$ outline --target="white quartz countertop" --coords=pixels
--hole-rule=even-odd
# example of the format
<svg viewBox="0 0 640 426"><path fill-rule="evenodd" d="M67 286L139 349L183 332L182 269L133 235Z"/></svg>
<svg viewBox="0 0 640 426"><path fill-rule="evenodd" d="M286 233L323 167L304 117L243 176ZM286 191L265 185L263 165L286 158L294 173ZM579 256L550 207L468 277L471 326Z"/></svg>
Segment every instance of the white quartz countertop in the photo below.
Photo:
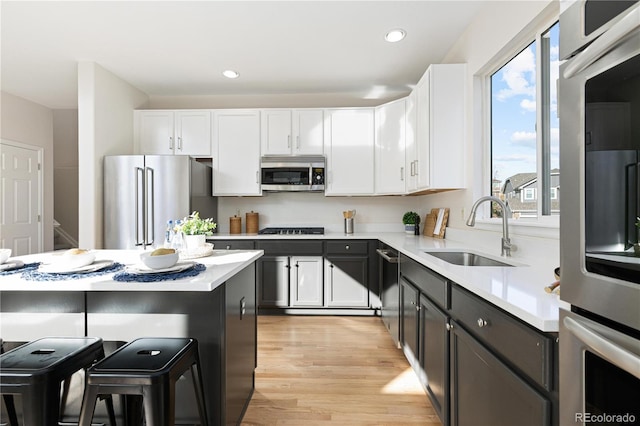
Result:
<svg viewBox="0 0 640 426"><path fill-rule="evenodd" d="M348 235L328 232L323 235L267 235L245 234L217 234L209 239L212 243L217 239L356 239L377 239L432 270L440 274L466 289L499 307L539 330L546 332L557 332L559 328L559 309L561 305L568 307L560 300L558 295L545 292L544 288L555 280L553 272L558 263L557 259L550 258L543 253L531 259L516 259L506 258L472 248L462 242L421 236L408 235L404 233L356 233ZM515 265L511 267L463 266L454 265L427 254L427 251L462 250L460 249Z"/></svg>
<svg viewBox="0 0 640 426"><path fill-rule="evenodd" d="M205 265L207 269L194 277L189 277L181 279L152 282L120 282L112 280L113 274L109 274L79 279L55 281L33 281L22 278L20 273L8 275L0 275L0 292L5 291L183 291L212 291L240 271L261 257L265 253L261 250L214 250L212 255L191 260ZM96 250L96 260L110 260L127 265L132 265L140 263L139 257L142 250ZM55 253L43 253L12 258L21 260L26 263L39 262L50 263L55 261Z"/></svg>

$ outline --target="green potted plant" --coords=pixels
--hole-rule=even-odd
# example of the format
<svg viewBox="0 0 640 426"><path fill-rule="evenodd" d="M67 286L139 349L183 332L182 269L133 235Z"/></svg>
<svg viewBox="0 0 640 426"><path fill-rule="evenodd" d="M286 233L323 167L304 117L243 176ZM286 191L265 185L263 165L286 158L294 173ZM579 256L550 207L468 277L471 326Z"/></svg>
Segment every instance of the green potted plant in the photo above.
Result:
<svg viewBox="0 0 640 426"><path fill-rule="evenodd" d="M416 228L420 222L420 217L417 212L409 211L403 215L402 221L405 228L405 232L412 235L416 233Z"/></svg>
<svg viewBox="0 0 640 426"><path fill-rule="evenodd" d="M192 214L184 218L180 224L176 226L175 232L181 232L183 235L185 247L188 252L192 252L205 245L206 240L206 236L211 236L218 225L210 218L202 219L196 210Z"/></svg>

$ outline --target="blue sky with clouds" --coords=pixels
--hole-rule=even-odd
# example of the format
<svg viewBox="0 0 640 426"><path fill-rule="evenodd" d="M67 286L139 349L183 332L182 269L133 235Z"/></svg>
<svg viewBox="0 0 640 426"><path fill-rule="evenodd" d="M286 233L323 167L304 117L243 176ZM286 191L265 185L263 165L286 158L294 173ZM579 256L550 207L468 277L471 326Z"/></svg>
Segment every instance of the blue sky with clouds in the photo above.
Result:
<svg viewBox="0 0 640 426"><path fill-rule="evenodd" d="M532 43L492 76L492 176L502 181L516 173L536 172L536 52L536 44ZM559 123L557 115L557 98L556 93L559 68L558 50L559 40L557 24L550 30L551 61L551 168L559 168Z"/></svg>

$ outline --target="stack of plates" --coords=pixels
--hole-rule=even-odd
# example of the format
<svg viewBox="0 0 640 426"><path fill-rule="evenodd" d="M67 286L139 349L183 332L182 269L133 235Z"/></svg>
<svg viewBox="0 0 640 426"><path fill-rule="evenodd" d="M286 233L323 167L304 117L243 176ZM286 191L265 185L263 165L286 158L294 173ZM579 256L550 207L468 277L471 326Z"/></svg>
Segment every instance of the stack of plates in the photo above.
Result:
<svg viewBox="0 0 640 426"><path fill-rule="evenodd" d="M38 272L46 273L65 274L74 274L95 272L110 266L113 265L114 262L110 260L99 260L87 265L73 268L68 266L63 263L59 263L43 264L38 268Z"/></svg>
<svg viewBox="0 0 640 426"><path fill-rule="evenodd" d="M181 272L188 269L192 267L196 263L189 261L180 261L171 267L159 269L152 269L143 264L139 264L135 265L127 266L124 272L127 273L137 275L151 274L155 274L172 273Z"/></svg>

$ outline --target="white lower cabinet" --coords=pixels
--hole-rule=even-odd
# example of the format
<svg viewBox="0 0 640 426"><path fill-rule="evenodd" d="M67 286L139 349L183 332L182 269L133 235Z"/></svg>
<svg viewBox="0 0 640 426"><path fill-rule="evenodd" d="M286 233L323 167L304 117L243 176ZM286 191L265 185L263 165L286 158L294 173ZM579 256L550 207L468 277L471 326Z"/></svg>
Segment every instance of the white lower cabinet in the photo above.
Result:
<svg viewBox="0 0 640 426"><path fill-rule="evenodd" d="M290 259L290 292L291 296L290 307L305 307L312 306L321 307L324 305L323 296L323 278L322 270L323 260L322 256L292 256Z"/></svg>
<svg viewBox="0 0 640 426"><path fill-rule="evenodd" d="M367 269L367 258L353 258L349 257L339 258L334 257L330 259L325 259L324 284L326 305L329 307L369 307L369 290L366 283Z"/></svg>
<svg viewBox="0 0 640 426"><path fill-rule="evenodd" d="M213 195L227 195L232 196L261 195L260 178L260 112L256 110L239 110L215 110L213 114L212 132L213 136Z"/></svg>

